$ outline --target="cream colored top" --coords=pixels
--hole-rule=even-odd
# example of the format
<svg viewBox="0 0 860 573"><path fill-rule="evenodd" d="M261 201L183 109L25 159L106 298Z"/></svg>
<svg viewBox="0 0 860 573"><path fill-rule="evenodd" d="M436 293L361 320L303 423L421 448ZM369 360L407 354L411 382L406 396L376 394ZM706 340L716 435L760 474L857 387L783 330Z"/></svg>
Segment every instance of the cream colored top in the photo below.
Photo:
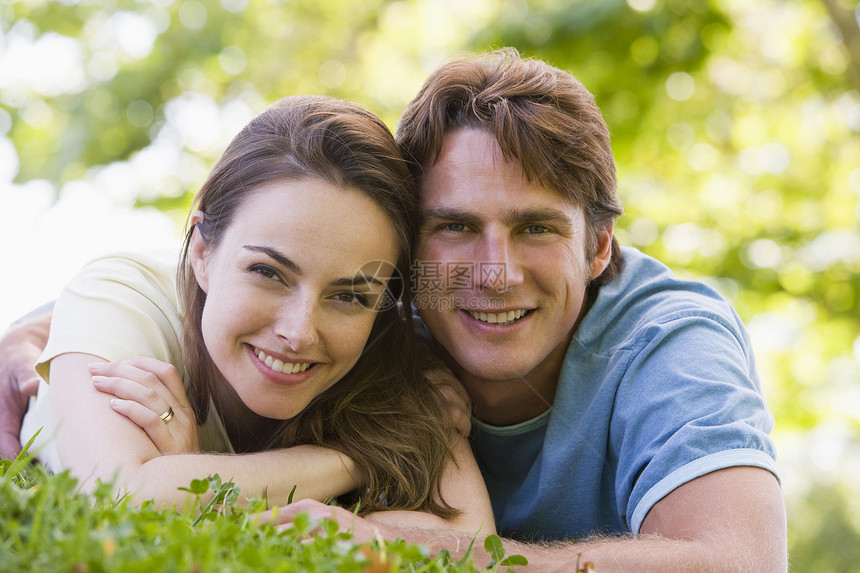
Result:
<svg viewBox="0 0 860 573"><path fill-rule="evenodd" d="M171 252L156 254L119 253L99 258L87 264L62 292L55 305L48 343L35 368L42 377L37 396L31 399L20 437L24 445L39 429L43 428L30 450L38 452L37 458L53 472L63 471L52 437L57 431L50 414L50 368L52 359L64 353L87 353L114 362L141 356L147 356L173 364L184 381L184 368L181 349L181 328L175 284L177 253ZM210 400L210 413L204 425L198 428L201 447L204 451L234 453L220 418Z"/></svg>

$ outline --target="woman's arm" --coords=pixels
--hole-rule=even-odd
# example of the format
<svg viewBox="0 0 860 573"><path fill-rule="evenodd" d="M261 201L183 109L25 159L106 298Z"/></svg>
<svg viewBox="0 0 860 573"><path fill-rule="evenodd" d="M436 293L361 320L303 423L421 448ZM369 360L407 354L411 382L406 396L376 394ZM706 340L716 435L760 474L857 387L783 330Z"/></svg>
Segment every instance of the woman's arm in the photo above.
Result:
<svg viewBox="0 0 860 573"><path fill-rule="evenodd" d="M182 503L188 494L177 489L197 479L216 473L224 480L232 480L240 489L244 498L266 495L271 504L285 504L296 485L294 499L310 498L320 500L345 493L357 487L352 462L340 453L315 446L302 446L253 454L234 455L201 453L163 455L143 429L111 408L112 395L100 392L93 386L89 365L94 362L105 362L102 358L88 354L68 353L54 358L51 364L51 400L53 415L58 422L57 447L63 465L81 480L85 490L91 490L98 479L115 482L120 490L133 492L138 502L153 499L160 504Z"/></svg>
<svg viewBox="0 0 860 573"><path fill-rule="evenodd" d="M457 465L449 462L443 477L442 488L443 497L449 504L463 512L457 517L448 520L430 513L415 511L381 511L359 517L344 508L321 504L310 499L301 500L275 510L258 514L257 518L262 521L271 521L281 529L290 529L297 514L304 513L312 520L330 519L337 522L341 531L350 531L357 542L361 543L379 539L393 540L399 538L405 539L409 542L426 544L436 550L445 547L460 558L473 539L481 540L496 531L492 512L486 488L467 441L461 438L454 448ZM312 530L314 535L325 533L321 530Z"/></svg>
<svg viewBox="0 0 860 573"><path fill-rule="evenodd" d="M473 536L480 531L482 537L496 532L491 505L486 487L468 442L464 437L456 436L457 441L454 447L455 464L449 461L442 478L441 488L442 497L448 504L461 512L457 517L446 519L429 513L404 511L385 511L369 514L366 519L375 524L401 529L457 531Z"/></svg>

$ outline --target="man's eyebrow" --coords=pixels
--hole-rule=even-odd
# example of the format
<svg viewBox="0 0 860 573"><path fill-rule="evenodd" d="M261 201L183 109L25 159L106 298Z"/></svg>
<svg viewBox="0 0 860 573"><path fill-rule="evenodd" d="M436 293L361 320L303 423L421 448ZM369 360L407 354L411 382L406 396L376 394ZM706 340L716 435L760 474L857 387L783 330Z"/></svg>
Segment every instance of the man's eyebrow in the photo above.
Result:
<svg viewBox="0 0 860 573"><path fill-rule="evenodd" d="M251 251L264 253L294 274L301 276L302 274L301 268L292 260L274 248L266 246L250 245L244 245L244 248Z"/></svg>
<svg viewBox="0 0 860 573"><path fill-rule="evenodd" d="M507 211L503 214L503 221L509 225L519 224L527 222L534 223L555 223L556 225L567 226L571 225L570 217L562 210L547 207L544 208L512 209Z"/></svg>
<svg viewBox="0 0 860 573"><path fill-rule="evenodd" d="M474 223L480 221L481 217L472 212L453 208L435 208L427 210L421 212L422 220L445 220L462 222L467 223Z"/></svg>

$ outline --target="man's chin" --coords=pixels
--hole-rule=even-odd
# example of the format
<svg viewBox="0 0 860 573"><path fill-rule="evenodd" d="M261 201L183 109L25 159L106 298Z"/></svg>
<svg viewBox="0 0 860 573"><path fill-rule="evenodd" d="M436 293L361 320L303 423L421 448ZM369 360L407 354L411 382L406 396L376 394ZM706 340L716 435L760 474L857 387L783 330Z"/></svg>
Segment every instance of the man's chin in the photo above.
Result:
<svg viewBox="0 0 860 573"><path fill-rule="evenodd" d="M522 379L532 370L526 366L512 364L509 360L495 356L494 357L482 360L479 354L470 354L457 361L462 369L469 377L489 382L503 382Z"/></svg>

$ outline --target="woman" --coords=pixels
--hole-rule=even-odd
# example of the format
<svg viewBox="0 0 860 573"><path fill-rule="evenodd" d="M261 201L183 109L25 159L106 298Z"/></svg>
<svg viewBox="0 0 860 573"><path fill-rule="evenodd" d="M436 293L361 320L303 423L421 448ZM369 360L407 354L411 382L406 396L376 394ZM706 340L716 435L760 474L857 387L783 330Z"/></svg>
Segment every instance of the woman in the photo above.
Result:
<svg viewBox="0 0 860 573"><path fill-rule="evenodd" d="M409 312L409 292L395 281L408 273L415 227L414 192L408 172L385 125L372 114L352 104L328 98L303 96L283 99L250 122L233 140L198 193L179 263L175 289L167 265L140 255L106 257L89 265L66 289L55 306L50 339L37 367L50 386L43 383L22 428L22 442L42 426L42 459L55 469L67 468L90 488L96 479L113 480L140 500L180 503L185 495L175 488L214 473L233 480L246 496L266 495L272 504L285 504L295 485L297 498L321 499L357 491L362 513L385 509L416 510L434 513L468 529L493 523L483 483L465 440L454 440L443 399L418 371Z"/></svg>

